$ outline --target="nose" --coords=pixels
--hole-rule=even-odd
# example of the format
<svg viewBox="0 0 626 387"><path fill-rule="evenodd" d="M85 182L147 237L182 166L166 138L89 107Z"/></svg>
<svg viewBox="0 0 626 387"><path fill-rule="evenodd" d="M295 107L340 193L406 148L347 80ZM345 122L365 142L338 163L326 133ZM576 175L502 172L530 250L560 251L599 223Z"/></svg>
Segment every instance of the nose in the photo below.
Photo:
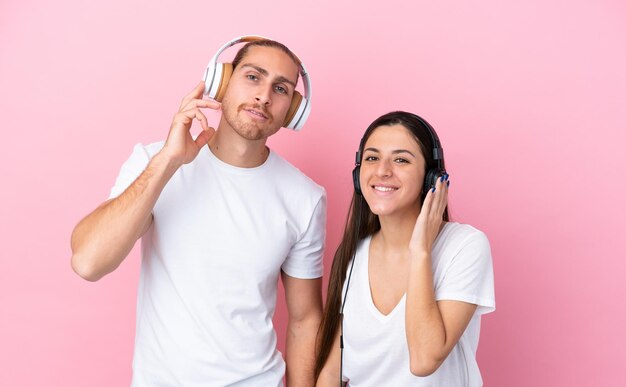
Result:
<svg viewBox="0 0 626 387"><path fill-rule="evenodd" d="M387 160L383 159L381 159L377 166L376 171L376 173L378 177L383 177L387 178L392 176L392 169L391 162Z"/></svg>
<svg viewBox="0 0 626 387"><path fill-rule="evenodd" d="M262 86L258 88L257 93L255 99L258 103L263 105L267 105L271 104L271 94L272 90L271 86Z"/></svg>

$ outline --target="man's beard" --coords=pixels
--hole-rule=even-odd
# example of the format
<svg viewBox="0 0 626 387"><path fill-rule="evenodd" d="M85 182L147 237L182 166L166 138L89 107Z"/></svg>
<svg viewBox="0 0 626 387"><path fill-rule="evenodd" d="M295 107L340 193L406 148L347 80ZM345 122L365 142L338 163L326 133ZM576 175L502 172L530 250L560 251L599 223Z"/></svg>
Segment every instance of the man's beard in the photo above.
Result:
<svg viewBox="0 0 626 387"><path fill-rule="evenodd" d="M272 115L259 104L248 105L250 104L241 104L236 109L232 115L230 108L223 109L223 115L227 123L242 137L248 140L260 140L265 138L276 132L281 127L273 128L274 120ZM246 120L241 116L242 112L245 114L245 109L254 109L261 112L267 117L267 121L261 126L253 120Z"/></svg>

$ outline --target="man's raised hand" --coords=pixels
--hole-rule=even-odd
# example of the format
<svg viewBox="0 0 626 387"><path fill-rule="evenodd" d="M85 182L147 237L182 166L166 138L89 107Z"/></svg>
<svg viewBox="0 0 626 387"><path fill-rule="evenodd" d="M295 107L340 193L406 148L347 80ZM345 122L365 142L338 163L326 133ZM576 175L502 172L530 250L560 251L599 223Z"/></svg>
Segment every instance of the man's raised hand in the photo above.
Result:
<svg viewBox="0 0 626 387"><path fill-rule="evenodd" d="M203 146L206 145L215 132L215 128L209 127L206 116L202 113L201 108L208 108L218 110L221 108L221 104L213 100L206 100L202 99L205 84L203 80L187 95L183 98L178 112L174 115L167 140L162 151L175 163L179 165L186 164L194 160ZM203 130L194 140L190 132L191 125L194 119L198 120L201 124Z"/></svg>

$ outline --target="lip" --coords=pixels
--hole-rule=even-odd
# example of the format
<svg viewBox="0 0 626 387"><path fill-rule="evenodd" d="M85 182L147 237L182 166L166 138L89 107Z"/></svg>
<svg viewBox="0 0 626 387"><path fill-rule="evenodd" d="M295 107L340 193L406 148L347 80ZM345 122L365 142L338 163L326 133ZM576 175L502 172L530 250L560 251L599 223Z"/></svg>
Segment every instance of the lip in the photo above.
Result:
<svg viewBox="0 0 626 387"><path fill-rule="evenodd" d="M399 187L393 185L387 184L372 184L370 186L372 190L373 191L378 195L382 195L387 196L392 194L398 191Z"/></svg>
<svg viewBox="0 0 626 387"><path fill-rule="evenodd" d="M248 115L254 119L259 120L267 120L268 118L262 111L250 108L243 109Z"/></svg>

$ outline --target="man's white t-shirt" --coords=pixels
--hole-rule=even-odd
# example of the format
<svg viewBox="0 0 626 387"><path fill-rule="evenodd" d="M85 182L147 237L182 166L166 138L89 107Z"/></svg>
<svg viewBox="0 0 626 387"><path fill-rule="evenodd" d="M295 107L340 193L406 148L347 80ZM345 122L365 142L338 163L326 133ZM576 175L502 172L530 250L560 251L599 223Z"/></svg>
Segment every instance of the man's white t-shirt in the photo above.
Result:
<svg viewBox="0 0 626 387"><path fill-rule="evenodd" d="M358 247L344 311L344 331L343 376L350 386L418 386L441 387L471 387L482 386L482 380L476 360L476 352L479 340L481 315L495 310L495 303L492 260L489 243L484 233L466 224L446 223L433 246L432 265L436 300L456 300L479 305L464 333L441 366L432 374L426 377L419 377L411 374L408 347L405 328L406 293L396 307L387 315L382 314L373 303L369 283L369 249L371 237L364 239ZM341 295L345 294L345 284Z"/></svg>
<svg viewBox="0 0 626 387"><path fill-rule="evenodd" d="M142 258L138 297L135 347L132 386L281 386L285 368L281 354L276 348L276 336L272 321L275 308L277 284L281 269L289 276L307 279L321 277L326 211L325 190L272 151L261 166L253 168L240 168L221 162L205 145L194 161L181 167L166 185L153 209L153 224L142 239ZM123 166L109 197L115 197L122 193L146 167L149 161L163 146L162 142L144 146L138 143L129 159Z"/></svg>

